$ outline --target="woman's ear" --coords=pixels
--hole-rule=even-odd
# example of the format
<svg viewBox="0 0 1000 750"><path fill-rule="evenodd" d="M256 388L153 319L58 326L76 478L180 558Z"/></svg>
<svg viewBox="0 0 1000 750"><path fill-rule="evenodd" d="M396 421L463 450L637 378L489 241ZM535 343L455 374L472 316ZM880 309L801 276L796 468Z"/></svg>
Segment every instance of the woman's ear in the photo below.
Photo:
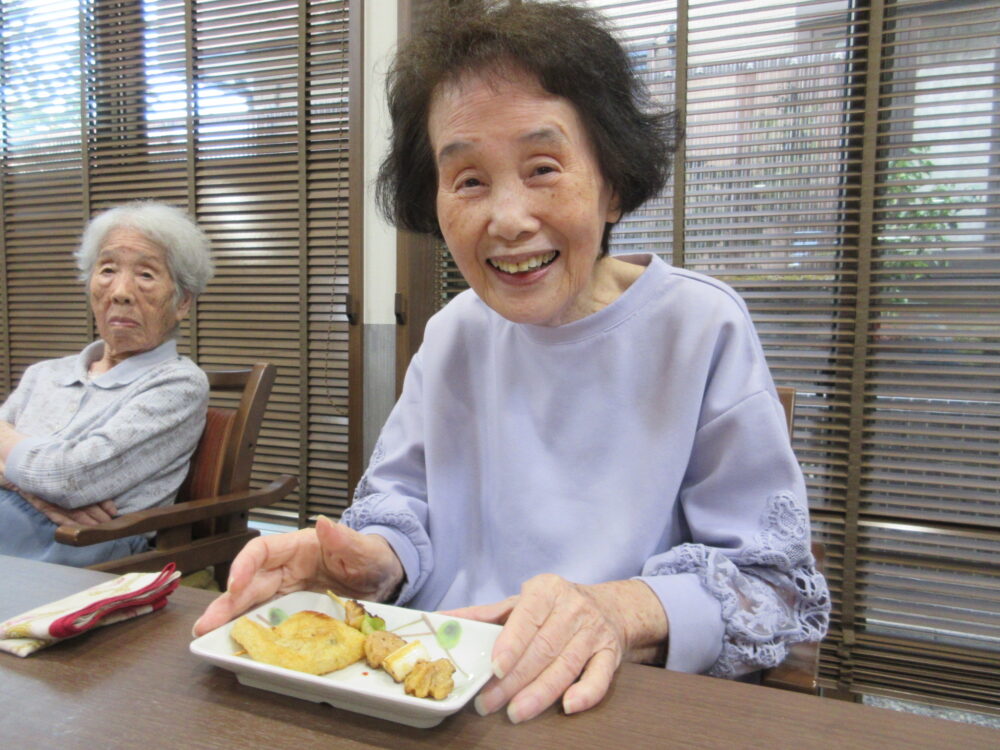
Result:
<svg viewBox="0 0 1000 750"><path fill-rule="evenodd" d="M620 201L617 192L612 192L608 205L606 216L606 223L615 224L622 218L622 213L620 207Z"/></svg>
<svg viewBox="0 0 1000 750"><path fill-rule="evenodd" d="M185 292L176 307L175 315L178 325L188 315L193 301L193 297L190 292Z"/></svg>

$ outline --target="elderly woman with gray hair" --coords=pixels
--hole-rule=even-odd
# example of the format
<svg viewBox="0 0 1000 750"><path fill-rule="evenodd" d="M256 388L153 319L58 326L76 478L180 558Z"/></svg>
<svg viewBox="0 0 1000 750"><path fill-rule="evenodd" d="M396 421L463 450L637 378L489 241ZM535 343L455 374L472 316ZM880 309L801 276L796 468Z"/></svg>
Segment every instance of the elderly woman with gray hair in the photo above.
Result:
<svg viewBox="0 0 1000 750"><path fill-rule="evenodd" d="M214 273L209 242L202 230L183 212L160 202L133 202L115 207L95 217L86 228L76 255L100 338L75 355L41 362L28 368L17 387L0 408L0 466L6 486L0 490L0 553L81 567L143 551L149 546L143 535L81 548L56 543L54 528L64 522L95 524L117 515L170 504L187 473L190 459L203 430L208 396L208 381L200 368L177 352L175 337L183 319Z"/></svg>

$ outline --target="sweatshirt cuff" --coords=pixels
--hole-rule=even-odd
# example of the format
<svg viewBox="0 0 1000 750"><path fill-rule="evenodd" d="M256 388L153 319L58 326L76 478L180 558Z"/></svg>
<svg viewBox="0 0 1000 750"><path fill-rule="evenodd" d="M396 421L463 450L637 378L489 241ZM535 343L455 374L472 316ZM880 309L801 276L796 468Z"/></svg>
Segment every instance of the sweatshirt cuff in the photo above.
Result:
<svg viewBox="0 0 1000 750"><path fill-rule="evenodd" d="M370 525L359 529L359 533L368 534L375 534L383 537L390 545L400 561L404 572L404 579L403 584L396 599L396 603L407 602L415 593L415 584L418 580L420 571L419 553L409 538L394 527L379 525Z"/></svg>
<svg viewBox="0 0 1000 750"><path fill-rule="evenodd" d="M26 480L25 472L22 465L28 454L33 448L48 442L47 437L29 436L19 441L11 450L5 463L5 469L4 473L7 480L25 491L35 492Z"/></svg>
<svg viewBox="0 0 1000 750"><path fill-rule="evenodd" d="M693 573L640 577L659 597L668 619L669 629L666 669L690 673L702 673L708 670L719 658L725 633L721 604L701 583L698 576Z"/></svg>

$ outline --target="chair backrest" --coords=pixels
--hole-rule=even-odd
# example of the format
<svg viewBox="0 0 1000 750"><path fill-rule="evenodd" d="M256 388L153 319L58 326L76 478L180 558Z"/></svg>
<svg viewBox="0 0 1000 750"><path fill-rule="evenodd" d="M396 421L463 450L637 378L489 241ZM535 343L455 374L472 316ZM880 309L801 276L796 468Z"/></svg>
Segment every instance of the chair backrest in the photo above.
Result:
<svg viewBox="0 0 1000 750"><path fill-rule="evenodd" d="M178 492L177 502L213 497L248 488L257 440L266 405L274 382L276 368L271 363L256 363L251 368L241 369L206 371L212 394L241 394L236 407L211 405L208 409L205 428L193 456L187 477Z"/></svg>
<svg viewBox="0 0 1000 750"><path fill-rule="evenodd" d="M796 391L793 387L787 386L776 386L778 396L785 413L789 435L791 435L793 430L795 401L796 401Z"/></svg>
<svg viewBox="0 0 1000 750"><path fill-rule="evenodd" d="M152 531L156 533L154 543L149 550L89 566L94 569L115 573L158 570L171 561L184 573L200 572L211 566L220 589L225 587L232 558L260 532L248 526L249 513L252 508L269 505L286 497L297 486L294 477L281 474L264 487L249 489L251 469L264 412L275 378L275 365L259 363L243 370L206 371L214 401L225 399L236 402L235 406L210 406L203 433L192 457L191 466L174 504L135 512L98 526L65 525L56 530L57 541L82 546Z"/></svg>
<svg viewBox="0 0 1000 750"><path fill-rule="evenodd" d="M797 643L789 647L787 655L783 662L775 667L762 671L761 683L768 686L816 695L818 687L819 643ZM789 435L793 432L796 392L793 387L777 385L776 389L786 417ZM813 541L810 549L816 561L816 569L823 574L825 568L825 546L820 542Z"/></svg>

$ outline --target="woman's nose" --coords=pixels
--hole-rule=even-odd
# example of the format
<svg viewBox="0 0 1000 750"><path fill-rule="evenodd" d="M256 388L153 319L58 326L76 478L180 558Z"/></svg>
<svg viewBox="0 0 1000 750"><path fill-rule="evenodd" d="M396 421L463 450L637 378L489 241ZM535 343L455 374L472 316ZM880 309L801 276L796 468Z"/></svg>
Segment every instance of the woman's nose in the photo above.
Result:
<svg viewBox="0 0 1000 750"><path fill-rule="evenodd" d="M114 302L120 304L126 304L134 301L135 291L134 282L130 275L125 273L120 273L116 275L111 287L111 295Z"/></svg>
<svg viewBox="0 0 1000 750"><path fill-rule="evenodd" d="M510 186L495 186L490 207L491 212L488 230L490 236L509 242L517 240L538 231L540 223L536 217L530 191L519 184Z"/></svg>

